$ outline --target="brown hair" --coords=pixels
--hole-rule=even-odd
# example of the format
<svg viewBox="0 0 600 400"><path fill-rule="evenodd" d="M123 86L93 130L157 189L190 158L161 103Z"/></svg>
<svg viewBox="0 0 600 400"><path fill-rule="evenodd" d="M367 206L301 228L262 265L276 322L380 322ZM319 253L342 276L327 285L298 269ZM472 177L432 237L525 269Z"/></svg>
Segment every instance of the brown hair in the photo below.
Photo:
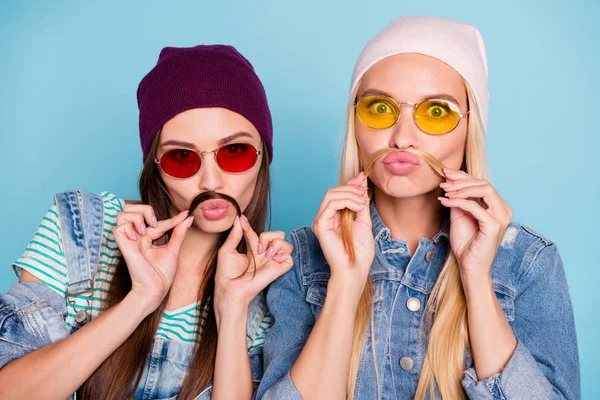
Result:
<svg viewBox="0 0 600 400"><path fill-rule="evenodd" d="M143 320L125 342L107 358L82 386L77 392L83 399L119 399L132 398L140 382L151 347L168 298L168 293L160 306ZM214 280L217 263L217 252L229 234L229 230L221 234L209 260L207 269L199 289L198 296L200 308L209 303L209 311L204 324L178 398L184 400L195 398L209 383L213 375L217 344L217 334L214 310L208 301L214 294ZM170 218L173 206L164 182L160 176L154 159L161 136L159 132L153 142L139 179L139 189L142 202L153 207L158 220ZM270 208L270 182L269 167L266 147L263 141L263 156L253 196L248 206L244 212L254 231L259 234L264 231ZM104 306L107 309L119 303L131 290L131 280L125 260L121 257L110 285ZM168 233L154 243L158 245L167 243L170 237ZM246 253L245 240L238 247L238 252Z"/></svg>

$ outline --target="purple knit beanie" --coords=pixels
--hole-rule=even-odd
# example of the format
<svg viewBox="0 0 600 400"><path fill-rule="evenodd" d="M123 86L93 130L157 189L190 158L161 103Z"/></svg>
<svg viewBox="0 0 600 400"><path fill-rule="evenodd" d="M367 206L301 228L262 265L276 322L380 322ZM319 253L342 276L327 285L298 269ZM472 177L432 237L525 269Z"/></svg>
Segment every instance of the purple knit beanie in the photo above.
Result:
<svg viewBox="0 0 600 400"><path fill-rule="evenodd" d="M144 160L146 160L151 144L159 130L165 123L178 114L193 108L210 108L215 107L228 109L243 116L255 126L265 142L271 163L273 157L272 140L272 122L265 92L262 84L249 61L232 46L220 45L199 45L189 48L164 47L160 53L157 64L140 82L137 92L137 98L139 110L139 131Z"/></svg>

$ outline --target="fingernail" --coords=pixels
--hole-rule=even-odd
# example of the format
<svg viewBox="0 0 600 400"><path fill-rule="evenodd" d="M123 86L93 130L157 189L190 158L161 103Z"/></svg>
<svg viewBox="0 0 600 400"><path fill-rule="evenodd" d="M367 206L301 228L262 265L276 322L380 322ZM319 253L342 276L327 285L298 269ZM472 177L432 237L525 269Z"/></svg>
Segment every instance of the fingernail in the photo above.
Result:
<svg viewBox="0 0 600 400"><path fill-rule="evenodd" d="M452 183L451 183L443 182L445 183L441 183L439 186L442 188L448 188L452 186Z"/></svg>
<svg viewBox="0 0 600 400"><path fill-rule="evenodd" d="M262 244L260 242L257 247L257 250L258 254L262 254L262 253L264 249Z"/></svg>
<svg viewBox="0 0 600 400"><path fill-rule="evenodd" d="M359 186L358 188L361 192L365 192L367 191L367 187L365 186Z"/></svg>
<svg viewBox="0 0 600 400"><path fill-rule="evenodd" d="M188 228L191 227L194 221L194 216L192 216L189 221Z"/></svg>
<svg viewBox="0 0 600 400"><path fill-rule="evenodd" d="M235 220L234 218L234 223L233 225L237 227L239 224L239 215L236 215Z"/></svg>
<svg viewBox="0 0 600 400"><path fill-rule="evenodd" d="M135 231L128 229L128 231L130 235L130 239L136 241L137 241L137 236L135 232Z"/></svg>
<svg viewBox="0 0 600 400"><path fill-rule="evenodd" d="M142 236L146 235L146 227L147 226L143 225L141 227L141 234Z"/></svg>
<svg viewBox="0 0 600 400"><path fill-rule="evenodd" d="M273 257L273 260L278 261L278 262L283 261L285 256L282 254L278 254Z"/></svg>
<svg viewBox="0 0 600 400"><path fill-rule="evenodd" d="M444 197L438 197L438 200L443 201L448 199Z"/></svg>
<svg viewBox="0 0 600 400"><path fill-rule="evenodd" d="M241 217L246 223L250 223L249 222L246 216L242 214L241 213Z"/></svg>
<svg viewBox="0 0 600 400"><path fill-rule="evenodd" d="M156 216L152 216L152 224L156 229L158 226L158 222Z"/></svg>
<svg viewBox="0 0 600 400"><path fill-rule="evenodd" d="M445 193L446 198L447 197L450 197L451 193Z"/></svg>
<svg viewBox="0 0 600 400"><path fill-rule="evenodd" d="M186 210L181 212L180 211L179 216L185 215L183 214L187 215L189 212L189 210Z"/></svg>
<svg viewBox="0 0 600 400"><path fill-rule="evenodd" d="M271 258L274 254L275 252L273 248L274 247L270 247L267 249L266 256L267 258Z"/></svg>

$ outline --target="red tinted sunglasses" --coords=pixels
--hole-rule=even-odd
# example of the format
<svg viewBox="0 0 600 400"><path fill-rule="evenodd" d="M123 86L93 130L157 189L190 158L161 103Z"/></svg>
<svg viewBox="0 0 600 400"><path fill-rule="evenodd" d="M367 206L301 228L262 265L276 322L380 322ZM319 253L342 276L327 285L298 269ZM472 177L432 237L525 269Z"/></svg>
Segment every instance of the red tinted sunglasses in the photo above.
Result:
<svg viewBox="0 0 600 400"><path fill-rule="evenodd" d="M254 166L260 153L253 145L246 143L234 143L225 145L215 150L207 151L196 151L189 149L173 149L168 151L154 160L166 174L174 178L188 178L193 176L201 169L203 154L214 153L215 160L217 164L224 172L231 173L241 173L246 171Z"/></svg>

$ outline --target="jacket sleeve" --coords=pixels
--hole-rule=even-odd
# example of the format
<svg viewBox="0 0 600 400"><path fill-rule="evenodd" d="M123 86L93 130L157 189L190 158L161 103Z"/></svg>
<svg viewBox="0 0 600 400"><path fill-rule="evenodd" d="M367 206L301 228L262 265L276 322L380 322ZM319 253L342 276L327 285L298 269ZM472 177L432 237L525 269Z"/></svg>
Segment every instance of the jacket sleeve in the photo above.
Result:
<svg viewBox="0 0 600 400"><path fill-rule="evenodd" d="M294 246L293 256L294 267L284 275L271 284L267 296L267 304L274 318L274 323L265 341L264 348L264 361L265 371L257 395L257 399L269 400L282 399L302 399L290 377L290 370L298 357L311 332L315 322L310 303L306 302L302 284L301 264L303 261L301 256L302 250L296 236L293 232L286 240Z"/></svg>
<svg viewBox="0 0 600 400"><path fill-rule="evenodd" d="M547 242L537 253L533 260L520 275L517 294L515 301L515 317L513 328L518 344L511 358L501 373L479 381L474 368L466 369L462 385L470 399L580 399L580 384L579 361L573 311L562 261L556 246Z"/></svg>

